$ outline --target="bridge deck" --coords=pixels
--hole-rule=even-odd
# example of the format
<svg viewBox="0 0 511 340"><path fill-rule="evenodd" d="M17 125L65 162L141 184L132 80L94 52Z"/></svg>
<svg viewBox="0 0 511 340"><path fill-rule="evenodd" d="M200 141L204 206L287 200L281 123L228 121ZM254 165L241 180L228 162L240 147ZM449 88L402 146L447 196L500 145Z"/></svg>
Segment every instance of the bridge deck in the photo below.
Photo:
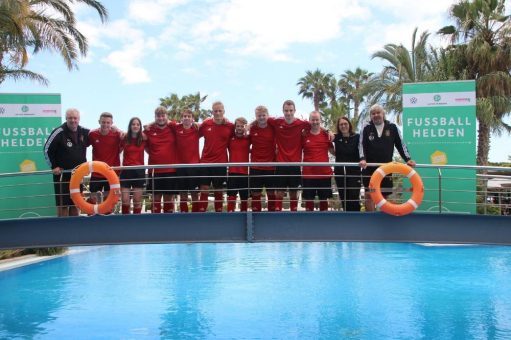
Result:
<svg viewBox="0 0 511 340"><path fill-rule="evenodd" d="M341 213L335 212L253 213L161 214L123 215L59 218L17 219L0 221L0 249L60 246L150 243L225 242L272 242L305 241L357 241L372 242L467 243L511 245L511 220L504 216L494 216L416 213L401 217L396 217L380 213Z"/></svg>

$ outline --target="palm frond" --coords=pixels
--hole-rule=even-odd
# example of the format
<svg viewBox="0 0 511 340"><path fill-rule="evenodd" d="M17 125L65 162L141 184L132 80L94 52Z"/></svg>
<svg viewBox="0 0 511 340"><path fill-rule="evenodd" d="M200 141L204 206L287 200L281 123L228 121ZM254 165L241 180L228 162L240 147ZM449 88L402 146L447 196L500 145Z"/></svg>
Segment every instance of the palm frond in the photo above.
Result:
<svg viewBox="0 0 511 340"><path fill-rule="evenodd" d="M47 86L49 82L43 75L28 70L20 69L6 69L2 68L0 71L0 85L5 78L9 78L15 81L20 81L18 80L26 79L38 82L42 85Z"/></svg>
<svg viewBox="0 0 511 340"><path fill-rule="evenodd" d="M107 9L98 1L94 0L1 0L0 5L0 53L10 57L8 62L16 67L7 68L5 64L5 58L0 58L0 66L4 69L22 70L28 64L28 50L31 49L34 55L44 50L58 53L69 70L77 68L79 58L86 55L88 48L87 38L76 28L76 19L72 7L73 3L82 3L96 10L102 22L106 21L108 17ZM20 72L18 77L25 77L38 80L29 73Z"/></svg>

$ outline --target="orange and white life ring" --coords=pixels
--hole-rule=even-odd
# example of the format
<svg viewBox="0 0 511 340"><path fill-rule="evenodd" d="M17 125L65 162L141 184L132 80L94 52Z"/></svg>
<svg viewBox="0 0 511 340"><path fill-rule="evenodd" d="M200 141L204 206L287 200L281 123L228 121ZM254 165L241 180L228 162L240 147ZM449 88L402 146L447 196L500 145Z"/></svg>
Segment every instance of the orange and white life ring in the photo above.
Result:
<svg viewBox="0 0 511 340"><path fill-rule="evenodd" d="M392 162L381 166L377 169L375 171L371 177L369 185L369 189L371 189L370 195L377 208L386 213L397 216L402 216L410 213L416 209L421 204L424 194L424 188L422 180L418 173L414 169L407 165L402 163ZM399 173L405 176L410 180L412 187L412 195L409 200L401 204L395 204L388 201L383 197L380 186L383 179L387 174Z"/></svg>
<svg viewBox="0 0 511 340"><path fill-rule="evenodd" d="M73 170L70 182L70 196L76 206L83 212L90 215L111 213L113 210L119 199L120 182L118 177L114 170L104 162L97 161L83 163ZM80 186L83 178L87 175L93 172L99 173L107 179L110 187L110 190L106 200L99 204L92 204L87 202L82 195L80 191Z"/></svg>

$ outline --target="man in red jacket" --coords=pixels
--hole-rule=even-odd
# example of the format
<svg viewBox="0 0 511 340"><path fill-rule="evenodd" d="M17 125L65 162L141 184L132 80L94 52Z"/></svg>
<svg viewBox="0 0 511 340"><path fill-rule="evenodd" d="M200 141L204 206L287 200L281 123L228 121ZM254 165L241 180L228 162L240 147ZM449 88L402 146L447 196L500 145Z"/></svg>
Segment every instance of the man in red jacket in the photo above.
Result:
<svg viewBox="0 0 511 340"><path fill-rule="evenodd" d="M265 106L259 105L255 110L256 121L251 124L250 131L251 145L252 143L251 154L251 163L275 162L275 151L276 149L274 129L268 123L269 114L268 110ZM252 201L252 211L257 212L262 210L261 198L263 186L266 190L268 206L268 211L275 211L275 167L271 166L261 166L255 165L250 167L250 182Z"/></svg>
<svg viewBox="0 0 511 340"><path fill-rule="evenodd" d="M194 122L193 113L190 109L186 109L181 112L181 123L174 125L176 140L176 146L177 160L179 164L195 164L200 162L199 145L199 132L198 125ZM178 168L177 171L180 195L180 212L188 212L188 193L190 193L192 200L192 212L199 212L198 192L199 188L199 168L194 167L188 168Z"/></svg>
<svg viewBox="0 0 511 340"><path fill-rule="evenodd" d="M303 194L303 198L306 203L306 211L314 211L314 201L316 194L320 202L320 211L328 211L328 198L332 197L331 179L332 175L332 167L328 166L303 166L302 172ZM321 129L321 116L319 112L315 111L310 113L309 121L311 125L310 129L304 133L302 137L303 157L303 162L329 162L329 151L333 151L333 146L328 133Z"/></svg>
<svg viewBox="0 0 511 340"><path fill-rule="evenodd" d="M167 110L161 106L155 109L155 122L145 128L144 133L147 138L147 151L149 156L148 165L169 164L176 164L175 137L173 129L169 126ZM152 193L153 202L152 213L161 213L162 209L161 200L163 196L163 213L172 213L174 210L174 196L177 190L175 174L177 169L168 167L149 170L149 188Z"/></svg>
<svg viewBox="0 0 511 340"><path fill-rule="evenodd" d="M248 189L248 166L229 166L227 189L228 200L227 211L231 212L235 211L236 201L236 197L239 192L240 200L240 211L247 211ZM233 137L231 137L228 148L229 154L229 163L241 163L249 161L250 145L250 137L246 135L246 131L247 119L240 117L235 120L235 133Z"/></svg>
<svg viewBox="0 0 511 340"><path fill-rule="evenodd" d="M295 118L294 116L296 111L294 102L290 100L286 100L283 104L283 108L284 118L269 118L268 122L273 128L275 133L277 148L276 160L283 163L294 162L302 162L302 145L301 141L302 135L302 131L310 127L309 122ZM282 200L286 189L289 189L290 203L290 211L296 211L298 202L297 193L299 186L301 186L301 171L300 166L278 166L276 170L276 211L282 211Z"/></svg>
<svg viewBox="0 0 511 340"><path fill-rule="evenodd" d="M212 104L213 119L206 119L201 125L199 129L200 136L204 137L204 146L202 152L201 163L228 163L227 150L229 141L234 132L234 125L224 118L225 110L222 102L218 101ZM223 189L226 184L227 166L220 166L218 167L208 167L200 168L201 179L200 184L201 193L200 198L201 203L200 208L201 212L207 211L209 191L211 184L214 189L215 202L214 206L216 212L221 212L223 208Z"/></svg>
<svg viewBox="0 0 511 340"><path fill-rule="evenodd" d="M89 142L92 147L92 155L93 161L102 161L112 167L120 166L120 151L122 138L121 133L118 129L112 129L113 123L113 115L108 112L102 112L99 119L100 128L95 129L90 131L89 136ZM103 191L104 198L107 196L110 188L107 180L101 175L97 173L92 173L89 187L91 194L91 200L93 204L101 201L101 192ZM119 171L115 172L119 175Z"/></svg>

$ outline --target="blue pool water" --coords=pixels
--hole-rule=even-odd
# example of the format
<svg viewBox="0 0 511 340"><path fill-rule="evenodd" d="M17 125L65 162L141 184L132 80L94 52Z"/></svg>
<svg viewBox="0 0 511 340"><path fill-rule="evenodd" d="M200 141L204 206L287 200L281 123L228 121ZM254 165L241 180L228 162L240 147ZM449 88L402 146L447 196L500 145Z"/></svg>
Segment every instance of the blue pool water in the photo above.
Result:
<svg viewBox="0 0 511 340"><path fill-rule="evenodd" d="M264 244L136 245L103 247L10 271L0 272L0 338L86 339L97 338L140 338L211 339L224 338L264 339L268 338L337 339L511 339L511 247L462 246L458 247L429 247L411 244L341 243L276 243Z"/></svg>

